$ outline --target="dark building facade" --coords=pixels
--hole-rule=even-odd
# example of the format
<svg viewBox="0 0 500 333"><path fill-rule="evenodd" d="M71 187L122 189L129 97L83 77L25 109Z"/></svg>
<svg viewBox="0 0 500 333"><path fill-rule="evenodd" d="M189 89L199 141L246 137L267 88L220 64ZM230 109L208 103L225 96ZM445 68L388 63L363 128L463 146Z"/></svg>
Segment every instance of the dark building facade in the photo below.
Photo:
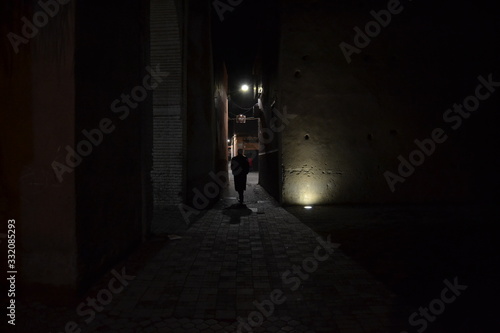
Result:
<svg viewBox="0 0 500 333"><path fill-rule="evenodd" d="M500 79L499 64L493 57L499 53L494 41L498 41L499 29L488 5L448 2L438 4L395 1L357 2L337 1L283 1L276 13L265 20L256 75L263 89L264 121L262 160L261 184L284 204L396 203L451 202L493 202L498 198L499 176L494 170L499 166L498 154L492 154L497 144L495 137L498 115L495 111L500 97L496 91Z"/></svg>
<svg viewBox="0 0 500 333"><path fill-rule="evenodd" d="M89 285L113 263L126 255L148 237L156 210L178 210L181 203L191 204L197 188L203 189L211 172L227 172L225 161L227 131L227 103L214 103L214 95L225 98L228 83L223 65L214 66L212 51L210 21L211 5L207 2L166 0L162 1L98 2L62 1L49 8L34 2L2 4L2 34L11 38L2 43L2 57L1 168L2 219L16 215L19 233L18 256L22 259L23 283L28 286L44 286L75 291ZM35 19L39 27L32 32L22 17Z"/></svg>

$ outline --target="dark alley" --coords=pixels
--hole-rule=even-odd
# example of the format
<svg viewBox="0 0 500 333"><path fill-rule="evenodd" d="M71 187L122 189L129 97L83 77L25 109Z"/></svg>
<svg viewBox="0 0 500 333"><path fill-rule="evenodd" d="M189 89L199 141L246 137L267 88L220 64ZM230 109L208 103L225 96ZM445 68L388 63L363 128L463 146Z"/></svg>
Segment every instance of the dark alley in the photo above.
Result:
<svg viewBox="0 0 500 333"><path fill-rule="evenodd" d="M497 134L500 121L500 22L495 5L488 1L373 0L107 0L11 0L0 3L0 240L3 318L0 332L121 332L433 333L493 333L499 325L498 204L500 197L500 163Z"/></svg>

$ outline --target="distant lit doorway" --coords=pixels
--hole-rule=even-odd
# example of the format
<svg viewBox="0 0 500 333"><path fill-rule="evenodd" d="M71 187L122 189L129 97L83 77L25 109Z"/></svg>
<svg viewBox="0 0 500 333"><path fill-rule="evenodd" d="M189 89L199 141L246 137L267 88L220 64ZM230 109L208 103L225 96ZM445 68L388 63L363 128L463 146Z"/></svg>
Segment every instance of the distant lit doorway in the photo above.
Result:
<svg viewBox="0 0 500 333"><path fill-rule="evenodd" d="M228 140L228 160L237 155L239 149L243 149L243 154L248 157L250 166L250 172L258 172L259 168L259 140L258 136L259 126L260 119L251 117L246 118L244 123L238 121L238 117L229 117L229 133L231 136Z"/></svg>

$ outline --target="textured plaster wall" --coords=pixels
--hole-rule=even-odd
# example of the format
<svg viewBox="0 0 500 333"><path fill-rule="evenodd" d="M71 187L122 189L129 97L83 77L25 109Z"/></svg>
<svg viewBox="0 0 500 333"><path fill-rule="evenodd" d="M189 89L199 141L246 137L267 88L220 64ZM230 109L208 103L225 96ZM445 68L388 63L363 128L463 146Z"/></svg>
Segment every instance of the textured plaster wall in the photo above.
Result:
<svg viewBox="0 0 500 333"><path fill-rule="evenodd" d="M52 162L60 156L64 145L74 145L75 94L74 61L74 7L70 5L61 10L58 16L27 44L20 47L16 55L7 41L1 51L0 90L2 104L0 116L0 190L6 197L6 211L1 214L2 224L6 225L7 219L16 219L16 261L18 274L19 291L18 296L23 297L41 285L44 291L66 289L75 290L77 286L77 251L75 217L75 184L74 173L66 175L64 182L58 182L51 166ZM2 36L11 31L19 34L22 27L16 22L24 15L29 17L31 10L25 9L8 13L13 17L2 19ZM4 26L9 21L14 23L10 26Z"/></svg>
<svg viewBox="0 0 500 333"><path fill-rule="evenodd" d="M206 207L218 199L205 194L205 185L215 182L209 173L227 169L221 162L225 153L221 149L224 139L224 107L215 108L214 97L217 85L223 84L223 76L219 82L215 82L210 18L211 2L205 2L189 1L189 11L187 16L186 45L186 101L187 105L186 142L186 204L193 206L194 202L201 195L196 195L197 191L201 191L203 199L199 200L199 207Z"/></svg>
<svg viewBox="0 0 500 333"><path fill-rule="evenodd" d="M363 27L371 19L370 10L387 9L387 2L282 1L282 33L280 55L280 110L286 105L289 113L297 115L282 133L283 199L284 204L306 204L469 201L490 197L496 186L486 185L485 180L498 185L498 177L492 166L498 166L498 157L486 157L495 147L493 135L496 131L498 96L493 96L481 105L480 110L457 131L451 131L443 120L443 113L455 103L461 103L465 97L473 93L478 83L477 76L494 72L500 82L498 63L494 61L495 49L491 42L499 31L492 23L495 19L486 9L461 7L449 2L437 5L428 3L404 3L405 9L358 54L352 55L352 62L348 64L338 45L343 41L353 45L354 26ZM383 174L387 169L397 174L399 154L406 158L416 147L413 141L428 138L435 127L447 128L449 140L437 146L436 151L403 183L398 183L392 193ZM472 25L466 24L472 15L477 21ZM449 10L452 6L455 14L449 16Z"/></svg>
<svg viewBox="0 0 500 333"><path fill-rule="evenodd" d="M261 12L266 18L262 20L264 32L261 37L261 45L254 70L254 74L257 81L263 89L260 99L260 108L254 108L254 116L260 118L259 127L259 184L270 194L277 200L280 201L281 197L280 187L281 183L281 175L280 171L281 167L280 144L281 132L272 132L272 136L268 135L272 131L271 126L277 120L276 127L282 126L279 119L274 120L276 116L275 110L280 109L279 88L279 80L280 38L280 13L276 1L268 1L266 10Z"/></svg>
<svg viewBox="0 0 500 333"><path fill-rule="evenodd" d="M150 175L150 163L143 158L151 156L152 126L144 128L144 124L152 124L152 95L150 90L144 100L133 104L127 108L121 94L131 95L134 88L145 85L143 79L148 74L146 67L149 61L148 52L149 47L148 30L149 7L146 2L135 2L125 5L118 1L99 2L95 1L77 2L76 49L75 62L76 84L76 142L86 139L81 131L98 128L102 119L110 119L115 130L104 136L101 143L87 156L76 170L76 191L77 195L76 214L79 254L79 280L85 285L107 270L111 264L125 255L141 242L142 238L144 218L149 215L144 212L151 209L152 200L144 201L149 192L145 192L144 175ZM113 108L114 100L121 101Z"/></svg>
<svg viewBox="0 0 500 333"><path fill-rule="evenodd" d="M216 117L216 129L217 127L216 137L217 141L216 146L217 155L216 160L216 170L225 172L227 178L228 164L228 155L227 151L228 143L227 144L228 135L228 77L225 65L219 61L214 61L214 85L215 89L214 98Z"/></svg>

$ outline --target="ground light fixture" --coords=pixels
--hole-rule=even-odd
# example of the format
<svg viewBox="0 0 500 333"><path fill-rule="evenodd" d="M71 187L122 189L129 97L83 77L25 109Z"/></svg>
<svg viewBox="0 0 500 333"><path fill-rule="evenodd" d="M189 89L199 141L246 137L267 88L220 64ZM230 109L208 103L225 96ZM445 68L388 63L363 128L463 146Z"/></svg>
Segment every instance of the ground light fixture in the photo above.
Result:
<svg viewBox="0 0 500 333"><path fill-rule="evenodd" d="M308 205L303 207L306 209L312 209L312 206Z"/></svg>

